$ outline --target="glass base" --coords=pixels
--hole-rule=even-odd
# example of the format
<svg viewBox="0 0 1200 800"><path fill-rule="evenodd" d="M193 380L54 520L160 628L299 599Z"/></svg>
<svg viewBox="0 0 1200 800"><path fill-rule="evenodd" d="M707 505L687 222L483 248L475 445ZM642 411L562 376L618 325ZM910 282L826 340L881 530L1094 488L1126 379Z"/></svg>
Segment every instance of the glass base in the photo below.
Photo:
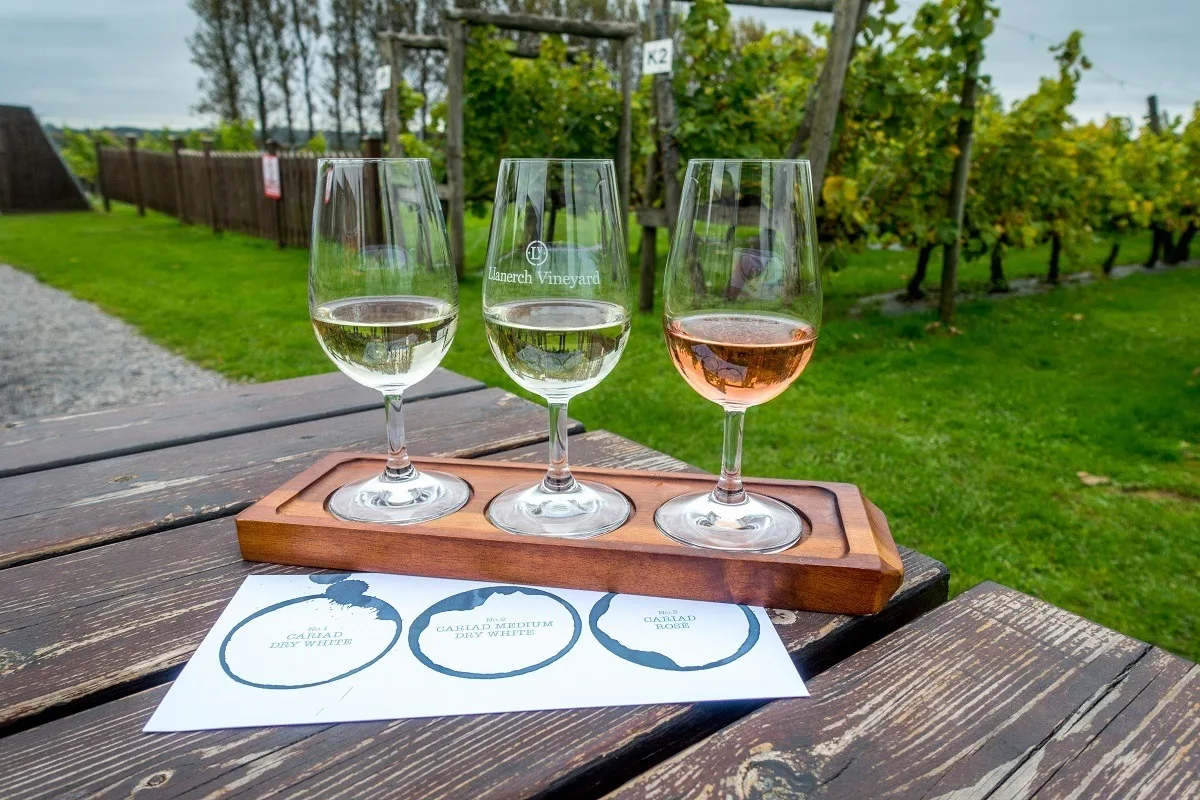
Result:
<svg viewBox="0 0 1200 800"><path fill-rule="evenodd" d="M462 508L471 497L471 490L468 484L460 478L446 473L416 471L406 480L392 480L381 474L345 485L332 494L327 503L327 510L342 520L390 524L407 524L431 521L448 515Z"/></svg>
<svg viewBox="0 0 1200 800"><path fill-rule="evenodd" d="M674 498L657 509L654 517L656 525L661 532L678 542L701 548L738 552L773 553L787 549L799 541L804 531L803 520L790 506L768 497L747 492L745 501L737 504L726 504L715 501L710 493L693 493Z"/></svg>
<svg viewBox="0 0 1200 800"><path fill-rule="evenodd" d="M548 491L541 482L532 486L514 487L496 496L487 507L487 517L497 527L510 533L565 538L589 538L610 532L621 526L630 517L631 505L623 494L603 484L576 481L572 489L559 492Z"/></svg>

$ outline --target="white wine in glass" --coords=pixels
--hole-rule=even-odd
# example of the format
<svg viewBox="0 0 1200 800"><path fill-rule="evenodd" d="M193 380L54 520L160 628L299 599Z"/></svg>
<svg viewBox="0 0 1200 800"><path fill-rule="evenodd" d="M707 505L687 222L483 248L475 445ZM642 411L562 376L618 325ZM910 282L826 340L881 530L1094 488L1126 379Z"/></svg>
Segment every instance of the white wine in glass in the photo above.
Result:
<svg viewBox="0 0 1200 800"><path fill-rule="evenodd" d="M432 374L453 342L458 316L457 281L429 162L424 159L326 159L319 162L309 277L309 312L318 341L335 365L352 380L383 393L386 408L389 457L384 473L339 488L326 504L332 515L348 520L401 524L434 520L460 509L470 497L470 487L455 475L417 470L408 458L401 400L406 389Z"/></svg>
<svg viewBox="0 0 1200 800"><path fill-rule="evenodd" d="M664 330L670 357L682 377L696 392L725 409L721 475L712 492L683 495L662 505L654 514L657 528L675 540L695 546L728 551L777 552L795 544L804 533L803 521L793 508L773 498L746 492L741 477L742 437L746 409L770 401L786 390L806 368L817 344L822 308L809 163L801 161L690 160L664 281Z"/></svg>
<svg viewBox="0 0 1200 800"><path fill-rule="evenodd" d="M541 482L504 491L489 503L486 514L498 528L515 533L577 538L600 535L618 527L630 516L630 504L623 494L602 484L577 481L569 471L567 447L567 405L571 398L598 385L617 365L630 330L631 299L623 229L612 160L505 159L500 165L484 283L483 312L489 344L500 365L519 386L546 399L550 413L549 469Z"/></svg>

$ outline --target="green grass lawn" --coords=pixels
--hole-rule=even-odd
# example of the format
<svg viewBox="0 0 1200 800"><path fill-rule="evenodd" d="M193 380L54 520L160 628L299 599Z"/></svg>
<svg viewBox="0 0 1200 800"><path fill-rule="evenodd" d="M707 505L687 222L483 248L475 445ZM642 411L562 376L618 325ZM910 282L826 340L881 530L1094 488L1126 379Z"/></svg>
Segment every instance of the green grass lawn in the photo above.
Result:
<svg viewBox="0 0 1200 800"><path fill-rule="evenodd" d="M1141 275L1002 303L977 302L960 307L957 337L925 329L929 317L850 319L836 312L838 299L899 288L913 261L911 253L867 252L827 281L833 301L814 362L795 388L747 416L746 473L855 482L887 513L897 539L949 564L955 592L987 578L1012 586L1195 660L1200 658L1200 369L1200 269ZM0 258L129 321L156 341L234 378L268 380L329 370L308 324L305 305L306 253L237 235L219 236L152 214L142 220L121 206L112 213L0 218ZM655 313L636 316L631 342L619 366L602 385L574 401L571 414L590 427L614 431L708 469L718 468L720 410L691 392L670 366ZM518 392L489 354L479 317L480 279L474 274L462 283L460 331L445 366ZM1009 277L1045 272L1045 250L1013 254ZM480 264L487 221L474 220L467 237L471 264ZM1075 475L1079 470L1112 478L1111 485L1085 487ZM963 282L984 283L986 264L967 265ZM1146 257L1141 240L1126 244L1123 262Z"/></svg>

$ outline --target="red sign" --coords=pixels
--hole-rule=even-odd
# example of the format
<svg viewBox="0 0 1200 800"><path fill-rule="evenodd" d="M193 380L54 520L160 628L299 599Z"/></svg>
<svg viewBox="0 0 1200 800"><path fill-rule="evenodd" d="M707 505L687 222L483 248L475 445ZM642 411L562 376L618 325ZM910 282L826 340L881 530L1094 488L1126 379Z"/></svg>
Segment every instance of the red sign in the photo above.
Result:
<svg viewBox="0 0 1200 800"><path fill-rule="evenodd" d="M282 198L279 161L278 157L273 155L263 155L262 160L264 195L268 198L278 200Z"/></svg>

